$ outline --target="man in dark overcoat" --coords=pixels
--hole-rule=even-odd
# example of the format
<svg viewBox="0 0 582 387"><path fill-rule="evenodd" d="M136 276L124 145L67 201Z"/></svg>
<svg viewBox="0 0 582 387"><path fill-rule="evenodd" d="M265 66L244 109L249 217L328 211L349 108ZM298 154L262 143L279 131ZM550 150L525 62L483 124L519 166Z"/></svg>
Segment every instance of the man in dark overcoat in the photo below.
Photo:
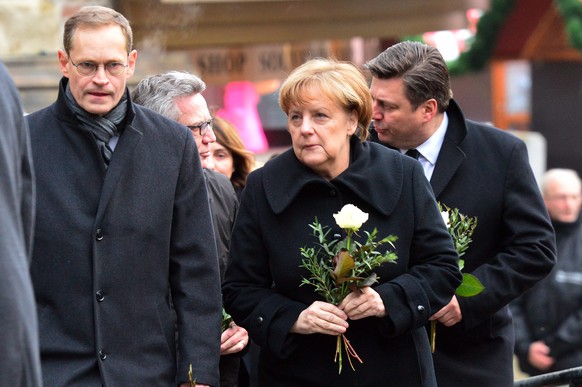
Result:
<svg viewBox="0 0 582 387"><path fill-rule="evenodd" d="M216 248L204 178L193 136L186 127L133 103L125 82L134 72L137 53L132 48L131 28L123 16L107 7L82 7L65 23L64 48L58 54L62 76L57 102L29 116L34 161L38 166L38 210L32 268L40 325L41 357L45 386L189 386L189 368L198 385L218 385L221 308L220 284ZM172 303L178 319L173 320Z"/></svg>
<svg viewBox="0 0 582 387"><path fill-rule="evenodd" d="M435 367L438 384L442 386L512 386L514 333L508 304L547 275L555 263L555 241L552 227L529 162L525 143L518 138L493 127L466 120L452 96L447 66L437 49L418 42L402 42L389 48L365 65L373 75L371 90L374 102L372 139L405 153L411 149L422 166L439 202L477 220L477 226L468 249L464 255L464 272L473 274L483 283L485 290L476 296L464 298L454 296L450 303L431 317L437 321Z"/></svg>
<svg viewBox="0 0 582 387"><path fill-rule="evenodd" d="M0 353L0 386L27 387L36 387L42 385L39 350L37 318L32 285L29 270L34 222L35 198L34 175L30 150L30 141L27 123L24 118L17 90L4 65L0 63L0 89L3 91L0 98L0 293L0 342L2 346Z"/></svg>

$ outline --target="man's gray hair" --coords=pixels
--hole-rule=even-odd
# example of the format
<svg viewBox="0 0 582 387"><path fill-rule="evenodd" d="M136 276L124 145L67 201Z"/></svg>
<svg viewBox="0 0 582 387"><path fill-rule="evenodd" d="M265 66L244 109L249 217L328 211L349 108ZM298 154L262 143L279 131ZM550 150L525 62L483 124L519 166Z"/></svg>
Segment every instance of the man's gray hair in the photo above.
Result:
<svg viewBox="0 0 582 387"><path fill-rule="evenodd" d="M571 182L576 184L580 187L582 187L582 181L576 171L572 169L557 168L546 171L542 179L541 186L543 196L548 196L549 188L552 182L557 181L562 182Z"/></svg>
<svg viewBox="0 0 582 387"><path fill-rule="evenodd" d="M133 102L148 108L166 117L176 121L179 119L180 112L176 103L176 98L191 96L200 93L206 89L205 83L197 76L187 72L172 71L162 74L153 75L146 77L139 82L132 94Z"/></svg>

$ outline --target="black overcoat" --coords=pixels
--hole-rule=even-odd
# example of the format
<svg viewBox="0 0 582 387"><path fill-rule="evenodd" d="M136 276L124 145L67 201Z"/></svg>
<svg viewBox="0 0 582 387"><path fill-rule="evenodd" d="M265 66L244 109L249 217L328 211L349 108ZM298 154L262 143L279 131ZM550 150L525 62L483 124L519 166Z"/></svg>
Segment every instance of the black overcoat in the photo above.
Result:
<svg viewBox="0 0 582 387"><path fill-rule="evenodd" d="M224 303L237 322L248 330L252 338L261 348L259 371L260 384L264 386L379 386L383 385L434 386L435 380L428 340L423 328L429 317L448 302L460 280L456 255L428 183L419 164L412 159L373 143L362 143L353 137L351 144L351 160L348 169L329 182L298 161L290 149L251 174L241 198L241 205L232 238L230 262L223 287ZM301 335L288 332L301 312L316 300L322 300L311 286L299 286L302 278L310 276L306 269L298 267L301 262L300 247L316 245L308 226L317 217L321 224L331 226L331 235L342 232L331 216L350 202L369 214L369 219L360 229L370 231L377 226L379 238L392 234L398 236L396 264L386 264L376 270L381 282L373 287L380 295L389 314L384 318L367 318L351 322L346 334L363 361L352 371L344 358L344 369L340 376L334 358L336 337L321 334Z"/></svg>
<svg viewBox="0 0 582 387"><path fill-rule="evenodd" d="M12 80L4 64L0 64L0 88L2 92L0 99L0 342L2 346L0 353L0 386L23 387L36 387L41 385L41 368L40 364L37 320L33 289L29 272L34 222L35 198L34 172L33 168L28 127L24 119L17 89Z"/></svg>
<svg viewBox="0 0 582 387"><path fill-rule="evenodd" d="M187 369L190 363L198 382L218 385L221 301L217 257L204 178L194 140L187 128L130 102L125 126L106 171L92 134L81 127L64 100L64 78L57 101L53 105L29 115L34 161L37 165L38 206L32 269L39 319L43 375L46 386L173 386L177 380L187 382ZM176 363L175 327L169 300L170 291L177 315L178 342L180 358Z"/></svg>
<svg viewBox="0 0 582 387"><path fill-rule="evenodd" d="M439 385L449 387L459 386L508 387L513 385L513 356L514 334L508 303L528 289L550 272L555 262L555 240L552 227L528 159L525 143L515 136L493 127L464 119L461 111L454 100L446 111L450 121L430 182L438 201L450 207L458 208L461 213L478 218L472 242L464 256L465 267L463 271L477 276L486 288L480 295L467 298L458 298L463 316L462 322L450 328L438 324L436 350L434 361Z"/></svg>

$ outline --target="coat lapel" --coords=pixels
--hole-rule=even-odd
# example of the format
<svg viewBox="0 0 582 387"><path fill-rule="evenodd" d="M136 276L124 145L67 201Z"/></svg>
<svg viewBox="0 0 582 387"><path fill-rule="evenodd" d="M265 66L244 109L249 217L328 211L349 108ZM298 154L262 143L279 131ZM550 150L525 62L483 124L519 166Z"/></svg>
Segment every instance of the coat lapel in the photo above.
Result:
<svg viewBox="0 0 582 387"><path fill-rule="evenodd" d="M98 206L96 218L96 223L100 223L113 193L121 177L126 170L126 167L132 158L137 144L141 141L143 134L131 125L128 125L121 136L114 152L106 174Z"/></svg>
<svg viewBox="0 0 582 387"><path fill-rule="evenodd" d="M451 100L447 113L449 121L445 136L430 182L435 195L438 198L455 174L465 159L466 155L460 146L467 133L467 130L464 118L460 109L454 100Z"/></svg>

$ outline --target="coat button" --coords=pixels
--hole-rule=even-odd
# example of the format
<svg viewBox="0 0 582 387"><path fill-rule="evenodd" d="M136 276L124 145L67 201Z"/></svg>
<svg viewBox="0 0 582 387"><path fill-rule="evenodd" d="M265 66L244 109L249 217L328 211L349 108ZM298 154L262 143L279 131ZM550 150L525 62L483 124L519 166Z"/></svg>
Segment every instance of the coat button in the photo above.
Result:
<svg viewBox="0 0 582 387"><path fill-rule="evenodd" d="M418 305L417 308L417 309L421 314L425 309L426 308L422 305Z"/></svg>
<svg viewBox="0 0 582 387"><path fill-rule="evenodd" d="M100 228L96 230L96 239L97 241L101 241L103 238L103 234L101 229Z"/></svg>
<svg viewBox="0 0 582 387"><path fill-rule="evenodd" d="M102 290L98 290L96 293L96 298L98 302L100 302L104 301L104 294Z"/></svg>
<svg viewBox="0 0 582 387"><path fill-rule="evenodd" d="M329 192L330 197L334 197L337 196L337 191L335 189L331 189Z"/></svg>
<svg viewBox="0 0 582 387"><path fill-rule="evenodd" d="M256 324L257 326L261 326L262 325L264 320L263 317L258 317L256 320Z"/></svg>
<svg viewBox="0 0 582 387"><path fill-rule="evenodd" d="M99 352L99 357L101 360L105 360L107 358L107 354L102 348Z"/></svg>

